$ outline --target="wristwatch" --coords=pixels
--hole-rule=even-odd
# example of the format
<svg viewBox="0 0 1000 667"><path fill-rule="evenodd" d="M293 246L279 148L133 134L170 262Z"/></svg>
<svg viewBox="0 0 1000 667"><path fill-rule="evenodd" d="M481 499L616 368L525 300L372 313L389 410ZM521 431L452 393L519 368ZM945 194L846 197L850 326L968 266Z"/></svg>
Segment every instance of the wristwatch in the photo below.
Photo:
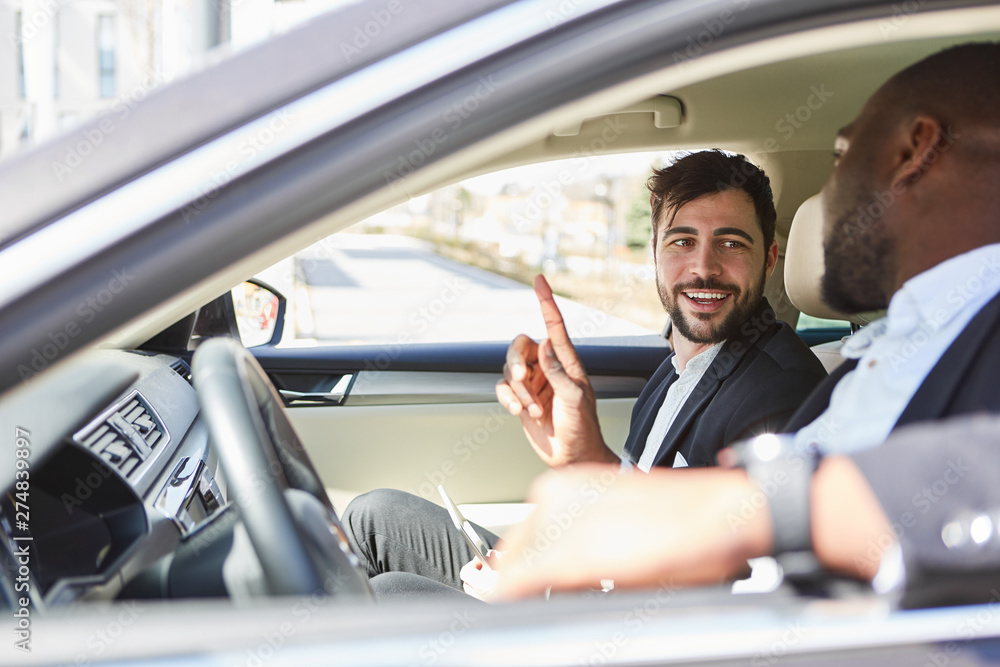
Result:
<svg viewBox="0 0 1000 667"><path fill-rule="evenodd" d="M814 447L803 448L795 445L794 436L787 434L765 434L733 445L724 455L720 455L720 462L731 467L743 468L764 498L751 500L755 507L762 505L765 499L771 515L773 530L773 553L787 576L814 572L818 565L812 553L810 488L812 477L818 466L822 454Z"/></svg>

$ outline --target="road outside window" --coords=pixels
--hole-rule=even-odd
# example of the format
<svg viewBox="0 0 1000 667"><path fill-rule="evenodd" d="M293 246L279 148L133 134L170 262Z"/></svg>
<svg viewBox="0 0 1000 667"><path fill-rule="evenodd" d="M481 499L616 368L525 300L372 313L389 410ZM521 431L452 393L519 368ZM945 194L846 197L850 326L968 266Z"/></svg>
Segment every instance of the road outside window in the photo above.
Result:
<svg viewBox="0 0 1000 667"><path fill-rule="evenodd" d="M571 336L580 339L600 337L630 338L656 344L667 319L657 297L650 249L650 213L645 181L653 164L669 157L665 152L616 156L584 157L517 168L470 179L413 199L333 235L259 275L290 298L283 345L393 344L468 341L508 341L520 332L542 338L545 330L530 283L538 272L546 275L559 297Z"/></svg>

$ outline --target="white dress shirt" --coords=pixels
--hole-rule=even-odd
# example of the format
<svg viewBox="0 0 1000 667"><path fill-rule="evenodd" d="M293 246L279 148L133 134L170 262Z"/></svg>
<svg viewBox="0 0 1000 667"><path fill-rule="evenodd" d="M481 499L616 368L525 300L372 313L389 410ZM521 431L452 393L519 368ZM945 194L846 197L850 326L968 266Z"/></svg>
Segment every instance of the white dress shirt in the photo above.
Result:
<svg viewBox="0 0 1000 667"><path fill-rule="evenodd" d="M649 472L666 435L680 410L718 354L723 343L720 342L695 356L687 364L683 372L678 371L678 378L669 387L649 433L642 453L635 466L644 472ZM678 451L673 467L686 467L687 463ZM675 370L677 370L676 354L670 358Z"/></svg>
<svg viewBox="0 0 1000 667"><path fill-rule="evenodd" d="M919 387L948 348L985 304L1000 292L1000 244L991 244L949 259L907 281L892 297L885 318L869 324L846 341L841 350L843 356L859 360L857 367L845 375L834 388L828 408L821 416L795 433L796 445L803 447L814 446L829 454L849 453L881 444L885 440Z"/></svg>

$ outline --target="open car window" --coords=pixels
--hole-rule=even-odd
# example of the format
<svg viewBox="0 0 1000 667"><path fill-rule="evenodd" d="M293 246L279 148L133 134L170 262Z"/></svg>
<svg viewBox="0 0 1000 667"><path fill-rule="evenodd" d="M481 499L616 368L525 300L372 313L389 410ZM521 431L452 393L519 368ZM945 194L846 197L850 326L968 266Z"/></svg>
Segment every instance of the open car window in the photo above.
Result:
<svg viewBox="0 0 1000 667"><path fill-rule="evenodd" d="M261 278L279 287L290 301L283 346L509 341L522 332L538 339L546 334L531 284L536 274L544 273L557 295L572 339L641 337L655 342L667 320L657 296L650 245L650 209L645 182L651 167L671 158L669 153L652 152L607 156L587 156L519 167L468 179L413 198L332 235L259 274Z"/></svg>

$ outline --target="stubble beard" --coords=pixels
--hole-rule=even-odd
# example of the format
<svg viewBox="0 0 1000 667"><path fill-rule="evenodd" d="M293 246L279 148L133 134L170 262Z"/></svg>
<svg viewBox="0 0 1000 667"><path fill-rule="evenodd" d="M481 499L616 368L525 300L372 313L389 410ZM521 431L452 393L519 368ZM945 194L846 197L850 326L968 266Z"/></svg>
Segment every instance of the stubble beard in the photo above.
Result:
<svg viewBox="0 0 1000 667"><path fill-rule="evenodd" d="M675 286L669 291L662 285L657 272L656 285L660 300L671 321L672 325L685 339L698 344L714 344L725 341L734 336L758 308L763 297L766 269L766 263L761 271L759 279L745 291L734 284L725 284L712 280L699 280ZM681 299L687 299L681 292L694 290L703 291L726 291L734 301L734 306L726 316L715 326L708 325L707 329L696 330L691 322L680 307ZM705 323L718 315L712 313L693 313L696 319Z"/></svg>
<svg viewBox="0 0 1000 667"><path fill-rule="evenodd" d="M873 188L856 186L850 209L837 213L826 212L834 223L824 241L824 271L821 282L821 299L833 309L846 313L859 313L879 310L887 307L890 295L886 292L893 275L892 243L887 233L884 217L863 217L862 212L873 210L876 201Z"/></svg>

